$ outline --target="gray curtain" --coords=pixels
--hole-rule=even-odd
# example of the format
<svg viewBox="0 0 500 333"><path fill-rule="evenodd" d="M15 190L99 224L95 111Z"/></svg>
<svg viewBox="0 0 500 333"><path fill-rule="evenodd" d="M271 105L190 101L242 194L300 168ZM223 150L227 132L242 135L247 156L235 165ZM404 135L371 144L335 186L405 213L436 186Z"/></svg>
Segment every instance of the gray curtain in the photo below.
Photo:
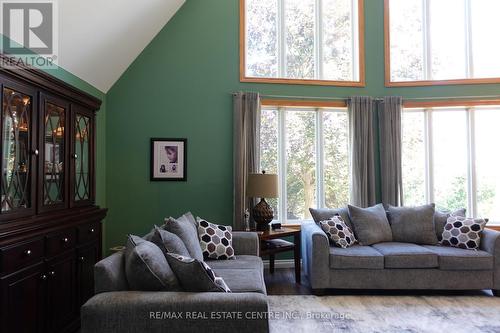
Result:
<svg viewBox="0 0 500 333"><path fill-rule="evenodd" d="M258 93L245 93L239 92L234 94L233 98L234 116L233 152L234 164L233 170L234 184L234 188L233 227L237 230L244 230L244 216L245 210L253 207L255 199L248 199L246 196L246 189L248 174L258 172L260 165L260 116L261 112L260 97Z"/></svg>
<svg viewBox="0 0 500 333"><path fill-rule="evenodd" d="M373 120L375 109L375 103L372 97L360 97L356 96L348 99L348 106L350 137L350 150L351 186L351 203L356 206L367 207L376 204L375 162L374 157L374 141Z"/></svg>
<svg viewBox="0 0 500 333"><path fill-rule="evenodd" d="M402 149L401 124L402 102L402 97L389 96L384 98L383 102L378 111L379 137L380 150L381 198L383 203L398 206L403 204L402 187Z"/></svg>

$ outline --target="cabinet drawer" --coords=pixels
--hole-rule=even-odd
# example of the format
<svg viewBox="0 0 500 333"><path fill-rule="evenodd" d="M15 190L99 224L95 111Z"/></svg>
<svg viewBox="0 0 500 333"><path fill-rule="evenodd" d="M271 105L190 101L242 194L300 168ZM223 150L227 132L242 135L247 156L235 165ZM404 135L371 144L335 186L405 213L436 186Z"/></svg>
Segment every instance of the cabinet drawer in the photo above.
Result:
<svg viewBox="0 0 500 333"><path fill-rule="evenodd" d="M99 238L100 226L100 222L95 222L93 223L86 224L78 226L78 243L81 244L100 239Z"/></svg>
<svg viewBox="0 0 500 333"><path fill-rule="evenodd" d="M2 263L1 267L3 273L9 273L16 270L30 265L41 261L44 255L44 244L43 239L35 239L13 246L0 249Z"/></svg>
<svg viewBox="0 0 500 333"><path fill-rule="evenodd" d="M76 245L76 229L67 229L56 234L53 234L46 237L47 256L53 256L72 248Z"/></svg>

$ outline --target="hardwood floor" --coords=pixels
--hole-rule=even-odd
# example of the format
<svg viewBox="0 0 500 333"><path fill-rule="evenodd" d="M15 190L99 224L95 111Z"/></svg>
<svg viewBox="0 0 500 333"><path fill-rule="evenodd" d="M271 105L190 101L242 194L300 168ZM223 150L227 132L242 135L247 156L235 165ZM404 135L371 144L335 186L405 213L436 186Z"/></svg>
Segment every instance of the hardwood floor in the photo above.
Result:
<svg viewBox="0 0 500 333"><path fill-rule="evenodd" d="M309 285L307 277L302 272L302 284L295 284L295 274L293 268L279 269L275 269L274 274L270 274L269 269L264 269L264 276L268 295L312 295L313 293ZM331 289L325 291L324 295L406 295L413 296L432 295L455 296L474 296L487 295L492 296L491 290L477 291L446 291L424 290L347 290Z"/></svg>

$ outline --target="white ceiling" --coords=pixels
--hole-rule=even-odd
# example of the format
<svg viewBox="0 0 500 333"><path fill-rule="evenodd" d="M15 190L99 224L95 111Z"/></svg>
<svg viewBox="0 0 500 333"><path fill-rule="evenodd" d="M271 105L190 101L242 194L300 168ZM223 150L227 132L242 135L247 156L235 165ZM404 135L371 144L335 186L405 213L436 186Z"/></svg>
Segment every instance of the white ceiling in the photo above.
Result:
<svg viewBox="0 0 500 333"><path fill-rule="evenodd" d="M165 25L183 4L186 0L59 0L59 54L58 65L106 93L142 51Z"/></svg>

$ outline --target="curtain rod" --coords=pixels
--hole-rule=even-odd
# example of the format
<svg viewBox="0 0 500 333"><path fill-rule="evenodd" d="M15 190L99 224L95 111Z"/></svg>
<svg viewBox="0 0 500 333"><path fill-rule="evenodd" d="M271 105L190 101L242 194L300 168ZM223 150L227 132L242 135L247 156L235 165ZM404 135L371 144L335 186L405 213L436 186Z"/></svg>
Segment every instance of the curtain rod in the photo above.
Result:
<svg viewBox="0 0 500 333"><path fill-rule="evenodd" d="M456 96L434 97L421 97L407 98L403 98L404 101L429 100L444 100L455 99L459 100L464 99L491 99L500 98L500 95L485 95L483 96ZM310 100L308 99L315 100L347 100L349 97L322 97L300 96L274 95L264 95L266 94L260 96L264 98L279 99L297 99ZM383 100L383 98L373 98L378 101ZM231 94L236 95L236 92Z"/></svg>

